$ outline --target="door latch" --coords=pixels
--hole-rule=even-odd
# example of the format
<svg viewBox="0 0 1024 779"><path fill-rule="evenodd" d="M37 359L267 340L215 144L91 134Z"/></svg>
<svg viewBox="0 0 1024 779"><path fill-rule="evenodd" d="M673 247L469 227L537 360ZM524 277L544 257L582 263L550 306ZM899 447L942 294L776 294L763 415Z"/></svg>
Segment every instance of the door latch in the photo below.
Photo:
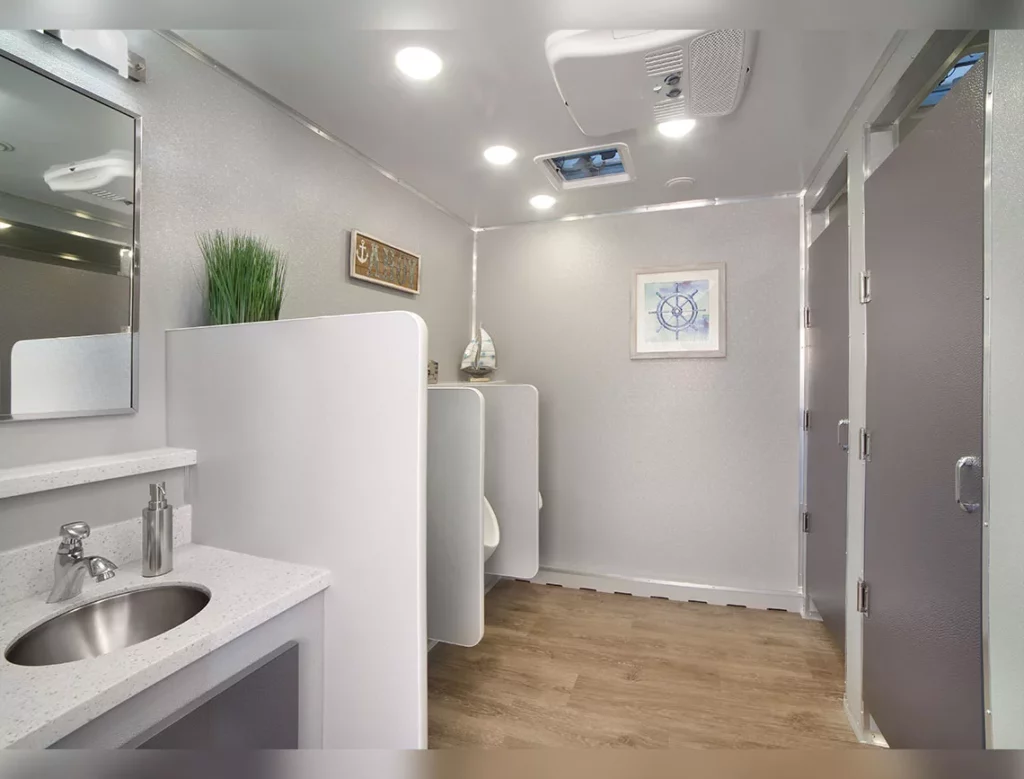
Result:
<svg viewBox="0 0 1024 779"><path fill-rule="evenodd" d="M871 434L869 430L864 427L860 428L859 443L859 458L866 462L870 462L871 458Z"/></svg>
<svg viewBox="0 0 1024 779"><path fill-rule="evenodd" d="M859 275L859 302L863 304L869 303L871 300L871 272L867 270L861 272Z"/></svg>
<svg viewBox="0 0 1024 779"><path fill-rule="evenodd" d="M869 585L862 579L858 579L856 595L856 610L861 613L867 616L869 612Z"/></svg>

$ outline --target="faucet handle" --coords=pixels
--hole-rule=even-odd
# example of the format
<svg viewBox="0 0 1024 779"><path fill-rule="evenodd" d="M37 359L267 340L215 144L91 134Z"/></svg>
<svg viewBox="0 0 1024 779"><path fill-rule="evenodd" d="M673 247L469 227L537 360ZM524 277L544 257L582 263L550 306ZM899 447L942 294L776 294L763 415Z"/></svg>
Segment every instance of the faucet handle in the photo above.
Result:
<svg viewBox="0 0 1024 779"><path fill-rule="evenodd" d="M62 525L60 529L61 544L69 547L80 546L83 540L89 536L91 531L88 524L82 521L78 521Z"/></svg>

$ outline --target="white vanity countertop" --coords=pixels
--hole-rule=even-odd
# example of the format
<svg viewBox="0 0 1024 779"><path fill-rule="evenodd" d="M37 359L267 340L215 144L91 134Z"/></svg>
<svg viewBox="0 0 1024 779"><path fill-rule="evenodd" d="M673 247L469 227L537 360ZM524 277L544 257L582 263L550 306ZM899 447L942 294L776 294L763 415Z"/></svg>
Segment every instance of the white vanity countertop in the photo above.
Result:
<svg viewBox="0 0 1024 779"><path fill-rule="evenodd" d="M182 668L330 586L330 572L322 569L276 561L205 546L188 544L174 549L174 571L158 578L142 578L139 560L119 568L116 577L103 583L87 582L80 597L58 604L45 604L45 593L4 605L0 617L0 650L5 650L15 638L46 619L97 598L143 587L181 583L198 585L212 592L211 600L199 614L170 631L138 644L99 657L57 665L32 667L12 665L0 656L0 748L44 748L95 718Z"/></svg>

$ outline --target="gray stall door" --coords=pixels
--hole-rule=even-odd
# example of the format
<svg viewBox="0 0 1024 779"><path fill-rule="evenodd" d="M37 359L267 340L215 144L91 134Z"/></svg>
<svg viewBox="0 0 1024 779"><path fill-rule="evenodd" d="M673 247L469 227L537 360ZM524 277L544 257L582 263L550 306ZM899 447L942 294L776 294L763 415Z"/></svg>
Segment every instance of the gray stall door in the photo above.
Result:
<svg viewBox="0 0 1024 779"><path fill-rule="evenodd" d="M807 332L808 404L810 425L807 436L807 505L806 572L808 592L815 607L841 649L845 646L846 509L847 493L847 454L844 448L850 439L848 425L839 426L848 415L849 344L848 295L848 226L845 214L828 226L810 247L808 258L808 290L809 328Z"/></svg>
<svg viewBox="0 0 1024 779"><path fill-rule="evenodd" d="M872 288L867 310L867 419L871 436L866 475L865 579L869 587L869 612L864 621L864 693L870 711L890 745L897 748L978 748L984 746L981 635L981 513L961 510L954 497L955 467L960 457L982 454L984 66L983 61L961 80L868 180L866 187L866 248ZM963 501L980 501L980 468L963 468Z"/></svg>

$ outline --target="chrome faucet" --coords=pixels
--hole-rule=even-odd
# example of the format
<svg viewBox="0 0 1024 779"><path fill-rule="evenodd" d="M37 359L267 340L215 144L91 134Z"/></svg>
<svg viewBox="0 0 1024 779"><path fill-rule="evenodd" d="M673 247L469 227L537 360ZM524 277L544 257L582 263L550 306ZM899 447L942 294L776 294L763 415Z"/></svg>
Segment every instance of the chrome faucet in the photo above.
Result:
<svg viewBox="0 0 1024 779"><path fill-rule="evenodd" d="M54 582L53 587L47 599L48 603L62 602L80 595L86 571L96 582L104 581L113 577L117 566L105 558L98 556L83 557L83 540L90 535L90 526L84 522L74 522L61 526L60 530L61 542L54 561Z"/></svg>

